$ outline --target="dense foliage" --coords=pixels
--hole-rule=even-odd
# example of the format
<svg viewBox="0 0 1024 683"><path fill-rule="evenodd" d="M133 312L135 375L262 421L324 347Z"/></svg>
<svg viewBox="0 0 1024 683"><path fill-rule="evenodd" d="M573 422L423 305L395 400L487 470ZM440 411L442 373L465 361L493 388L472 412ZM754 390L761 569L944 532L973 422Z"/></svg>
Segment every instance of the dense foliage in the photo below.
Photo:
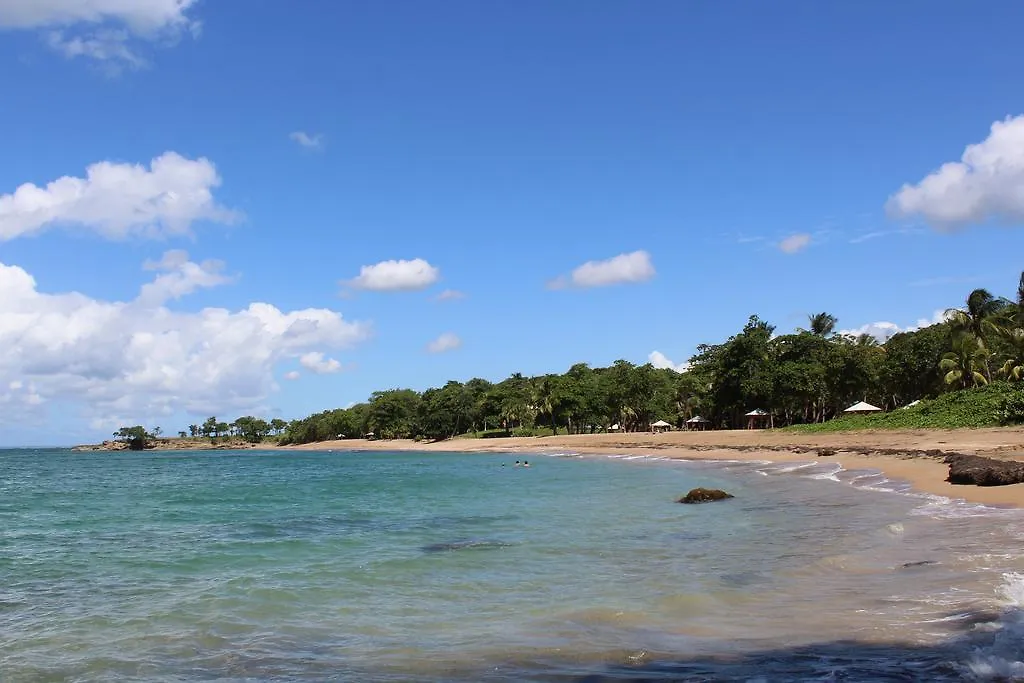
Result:
<svg viewBox="0 0 1024 683"><path fill-rule="evenodd" d="M844 415L824 423L798 425L790 428L795 431L808 432L826 432L868 429L901 429L966 428L989 427L1024 422L1024 386L1014 383L996 381L988 385L945 393L932 400L925 399L914 405L884 413L861 415Z"/></svg>
<svg viewBox="0 0 1024 683"><path fill-rule="evenodd" d="M284 443L302 443L372 434L377 437L441 439L464 435L580 433L604 430L615 424L625 431L645 431L659 418L681 428L689 418L701 415L713 429L745 427L746 412L763 409L771 426L830 424L831 429L864 426L974 426L1018 420L1013 415L1024 415L1024 400L1007 385L1024 378L1024 275L1015 301L995 297L983 288L969 293L965 307L947 310L946 321L925 328L896 334L882 343L870 335L853 336L836 332L837 318L827 313L810 314L808 328L785 334L753 315L739 332L721 343L700 345L684 373L621 361L600 369L579 362L563 374L525 377L517 373L496 384L477 378L464 383L453 381L421 393L407 388L374 392L368 401L345 409L328 410L288 424L280 440ZM873 418L842 417L844 408L863 400L890 411L920 400L921 404ZM993 384L997 385L968 399L961 390Z"/></svg>
<svg viewBox="0 0 1024 683"><path fill-rule="evenodd" d="M784 334L756 316L751 316L740 331L719 344L701 344L684 372L621 361L599 369L580 362L563 374L526 377L517 373L498 383L476 378L418 392L407 388L374 392L367 401L345 409L330 410L288 423L245 416L229 424L212 417L179 433L183 436L217 438L228 435L256 442L277 434L282 444L360 437L442 439L460 436L529 435L604 431L614 425L625 431L647 431L655 420L665 420L680 429L693 416L702 416L709 428L743 428L749 410L763 410L768 427L804 425L803 429L850 429L870 427L967 427L1024 421L1024 395L1016 387L1024 377L1024 274L1014 300L996 297L983 288L971 291L963 307L948 310L944 322L892 336L882 343L866 334L855 336L836 332L837 318L825 312L809 315L807 328ZM865 417L843 416L844 409L861 400L893 412ZM122 429L116 436L137 446L153 437L141 427Z"/></svg>

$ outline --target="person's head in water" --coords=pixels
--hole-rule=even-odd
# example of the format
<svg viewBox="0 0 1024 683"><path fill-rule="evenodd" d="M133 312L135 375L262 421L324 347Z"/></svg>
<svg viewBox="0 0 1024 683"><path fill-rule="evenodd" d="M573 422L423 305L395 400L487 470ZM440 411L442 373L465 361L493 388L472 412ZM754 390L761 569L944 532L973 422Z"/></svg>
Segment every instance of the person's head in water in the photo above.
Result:
<svg viewBox="0 0 1024 683"><path fill-rule="evenodd" d="M518 460L516 461L515 462L515 466L520 466L520 461Z"/></svg>
<svg viewBox="0 0 1024 683"><path fill-rule="evenodd" d="M529 467L529 465L528 461L524 461L523 464L524 467Z"/></svg>

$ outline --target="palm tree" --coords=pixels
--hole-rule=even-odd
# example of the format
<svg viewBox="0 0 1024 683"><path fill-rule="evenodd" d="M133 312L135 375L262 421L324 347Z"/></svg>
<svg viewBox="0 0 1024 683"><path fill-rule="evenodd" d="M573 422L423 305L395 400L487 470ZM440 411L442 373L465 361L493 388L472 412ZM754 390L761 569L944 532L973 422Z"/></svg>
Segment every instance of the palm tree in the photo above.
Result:
<svg viewBox="0 0 1024 683"><path fill-rule="evenodd" d="M877 338L869 333L863 333L856 336L854 341L855 345L860 347L877 348L882 348Z"/></svg>
<svg viewBox="0 0 1024 683"><path fill-rule="evenodd" d="M1004 310L1008 302L993 295L986 289L980 288L974 290L968 295L965 309L953 308L946 311L947 318L953 329L954 333L972 335L983 343L989 335L998 333L1003 317Z"/></svg>
<svg viewBox="0 0 1024 683"><path fill-rule="evenodd" d="M954 338L953 350L945 354L940 361L939 369L945 373L944 380L948 385L959 384L964 388L988 384L988 377L981 371L987 368L987 362L990 355L980 339L964 334Z"/></svg>
<svg viewBox="0 0 1024 683"><path fill-rule="evenodd" d="M1001 336L1012 349L1007 359L996 374L1010 381L1019 381L1024 378L1024 328L1015 327L1003 330Z"/></svg>
<svg viewBox="0 0 1024 683"><path fill-rule="evenodd" d="M556 419L557 403L556 390L554 384L556 380L552 377L544 377L536 386L533 396L533 400L540 413L549 417L553 435L557 435L557 423Z"/></svg>
<svg viewBox="0 0 1024 683"><path fill-rule="evenodd" d="M836 317L826 312L811 314L808 317L810 327L809 332L814 335L818 336L825 337L833 332L838 322Z"/></svg>

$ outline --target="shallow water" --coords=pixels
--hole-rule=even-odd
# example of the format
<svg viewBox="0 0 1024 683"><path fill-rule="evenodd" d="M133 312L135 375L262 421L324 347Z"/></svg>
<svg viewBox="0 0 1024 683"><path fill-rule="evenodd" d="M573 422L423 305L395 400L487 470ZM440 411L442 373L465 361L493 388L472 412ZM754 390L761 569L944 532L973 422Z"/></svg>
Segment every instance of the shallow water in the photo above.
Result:
<svg viewBox="0 0 1024 683"><path fill-rule="evenodd" d="M675 462L643 457L532 457L530 469L511 467L518 455L314 452L72 453L65 451L0 451L0 680L9 681L508 680L997 680L1023 676L1020 606L1024 606L1024 514L913 494L873 472L840 472L834 464ZM724 488L737 497L725 503L678 506L673 500L695 485Z"/></svg>

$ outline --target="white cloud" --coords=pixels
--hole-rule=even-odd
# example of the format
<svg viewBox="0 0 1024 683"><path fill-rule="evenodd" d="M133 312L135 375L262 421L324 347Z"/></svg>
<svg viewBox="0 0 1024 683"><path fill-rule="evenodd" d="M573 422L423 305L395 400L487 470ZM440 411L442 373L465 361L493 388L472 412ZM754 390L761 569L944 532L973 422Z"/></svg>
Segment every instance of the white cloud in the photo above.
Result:
<svg viewBox="0 0 1024 683"><path fill-rule="evenodd" d="M205 158L191 160L170 151L152 160L149 168L139 165L108 162L100 162L87 167L85 178L64 176L42 187L29 183L23 184L11 194L0 195L0 241L37 233L49 228L62 225L83 227L110 239L121 239L133 235L154 237L189 234L193 224L200 221L228 223L238 217L235 213L219 205L213 197L213 190L222 183L213 164Z"/></svg>
<svg viewBox="0 0 1024 683"><path fill-rule="evenodd" d="M689 368L689 362L675 363L659 351L655 350L650 353L648 357L648 362L654 367L660 369L670 369L679 373L686 372Z"/></svg>
<svg viewBox="0 0 1024 683"><path fill-rule="evenodd" d="M342 283L357 289L376 291L402 291L421 290L437 282L440 276L440 270L422 259L417 258L410 260L390 260L362 267L359 276Z"/></svg>
<svg viewBox="0 0 1024 683"><path fill-rule="evenodd" d="M109 66L108 72L114 76L124 67L138 69L147 66L148 62L129 47L129 34L123 30L99 30L87 35L79 36L69 36L61 31L51 31L46 38L46 42L51 48L69 58L86 57L102 62L107 62Z"/></svg>
<svg viewBox="0 0 1024 683"><path fill-rule="evenodd" d="M40 291L33 276L20 267L0 264L0 360L0 387L17 388L29 402L53 401L73 406L81 416L102 425L112 422L147 425L147 419L183 411L195 414L228 414L257 409L276 388L273 371L281 361L300 359L316 349L343 349L367 339L371 331L368 323L346 321L339 313L326 309L283 311L268 303L253 303L238 311L210 307L196 312L176 312L160 304L164 299L182 295L196 287L221 284L207 267L186 260L182 252L170 252L151 267L161 272L154 281L143 286L138 298L127 302L98 300L79 293L50 294ZM180 277L171 284L161 279L170 274ZM0 410L0 421L15 419Z"/></svg>
<svg viewBox="0 0 1024 683"><path fill-rule="evenodd" d="M779 242L778 246L780 250L788 254L796 253L806 248L811 243L811 235L804 233L797 233L785 238Z"/></svg>
<svg viewBox="0 0 1024 683"><path fill-rule="evenodd" d="M322 147L324 141L322 134L317 134L311 135L302 131L297 131L290 133L289 138L301 146L308 149L318 149Z"/></svg>
<svg viewBox="0 0 1024 683"><path fill-rule="evenodd" d="M629 253L624 253L605 260L587 262L574 269L568 278L560 277L548 283L550 289L559 289L571 286L582 288L596 287L627 283L638 283L648 281L657 274L647 251L639 250Z"/></svg>
<svg viewBox="0 0 1024 683"><path fill-rule="evenodd" d="M899 217L921 216L939 230L951 230L970 224L990 221L1014 223L1024 221L1024 115L993 122L988 137L980 143L967 145L959 162L947 162L915 185L906 184L888 200L887 209L890 214Z"/></svg>
<svg viewBox="0 0 1024 683"><path fill-rule="evenodd" d="M176 300L199 289L214 287L232 282L235 278L223 275L224 263L218 260L208 260L198 264L190 261L188 253L182 250L172 250L165 253L159 262L146 261L143 266L146 270L152 270L162 272L153 281L142 286L137 302L147 306L160 306L171 300Z"/></svg>
<svg viewBox="0 0 1024 683"><path fill-rule="evenodd" d="M316 351L312 351L302 355L299 360L300 364L305 368L316 374L333 374L341 371L342 367L340 362L332 358L326 358L322 352Z"/></svg>
<svg viewBox="0 0 1024 683"><path fill-rule="evenodd" d="M431 353L441 353L458 349L462 346L462 341L456 334L449 332L445 332L427 345L427 351Z"/></svg>
<svg viewBox="0 0 1024 683"><path fill-rule="evenodd" d="M301 376L301 372L292 370L284 374L284 379L292 381L299 379Z"/></svg>
<svg viewBox="0 0 1024 683"><path fill-rule="evenodd" d="M466 297L465 293L458 290L450 289L446 289L438 294L434 299L434 301L441 302L446 301L459 300Z"/></svg>
<svg viewBox="0 0 1024 683"><path fill-rule="evenodd" d="M10 28L34 28L81 23L97 24L107 21L116 21L124 24L139 34L150 34L168 29L191 29L195 22L187 16L187 12L199 0L3 0L0 4L0 26Z"/></svg>
<svg viewBox="0 0 1024 683"><path fill-rule="evenodd" d="M905 326L900 326L895 323L884 321L871 322L854 329L839 330L839 334L857 337L863 334L867 334L882 342L899 333L913 331L946 321L946 313L943 309L935 312L931 318L919 318L916 323Z"/></svg>
<svg viewBox="0 0 1024 683"><path fill-rule="evenodd" d="M69 58L88 57L108 64L121 65L137 68L145 65L145 61L133 48L135 44L145 42L173 43L185 34L198 35L201 23L189 16L189 12L199 0L1 0L0 5L0 29L50 29L46 43Z"/></svg>

